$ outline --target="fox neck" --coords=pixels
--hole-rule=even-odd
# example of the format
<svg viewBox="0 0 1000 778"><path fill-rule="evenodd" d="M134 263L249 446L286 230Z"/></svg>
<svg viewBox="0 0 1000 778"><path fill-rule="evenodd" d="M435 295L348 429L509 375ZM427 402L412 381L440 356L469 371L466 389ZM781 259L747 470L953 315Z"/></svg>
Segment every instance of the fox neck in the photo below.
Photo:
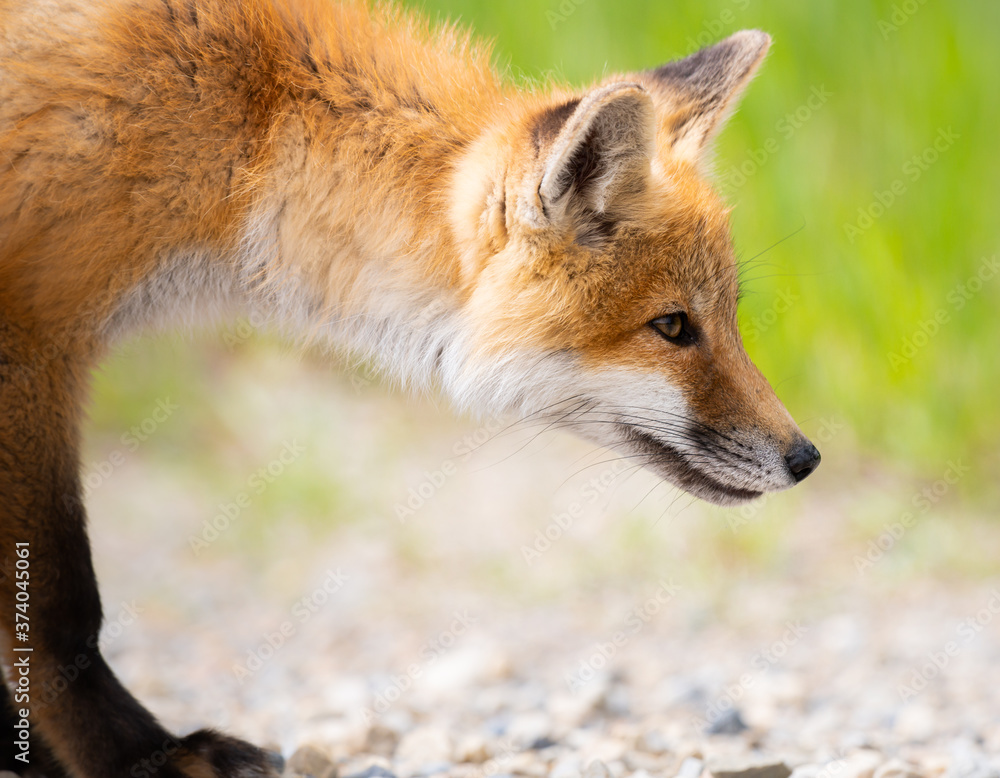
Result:
<svg viewBox="0 0 1000 778"><path fill-rule="evenodd" d="M486 396L499 396L487 377L470 365L471 340L463 310L475 283L474 269L487 249L474 231L465 228L483 202L482 192L468 189L489 187L489 176L472 163L489 134L490 110L481 105L477 122L457 122L444 111L428 105L408 116L375 113L338 116L316 111L286 118L265 185L245 222L237 253L242 286L250 290L251 306L282 327L312 340L324 341L379 368L387 377L417 391L442 385L459 405L483 410ZM455 203L465 203L465 213L456 214ZM490 83L483 92L498 89Z"/></svg>

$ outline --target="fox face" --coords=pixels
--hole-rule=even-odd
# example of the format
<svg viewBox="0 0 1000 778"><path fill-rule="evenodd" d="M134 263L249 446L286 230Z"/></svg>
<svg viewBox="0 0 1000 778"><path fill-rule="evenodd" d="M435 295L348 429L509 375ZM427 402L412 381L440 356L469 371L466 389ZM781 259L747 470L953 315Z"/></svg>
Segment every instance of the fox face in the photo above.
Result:
<svg viewBox="0 0 1000 778"><path fill-rule="evenodd" d="M726 208L700 174L701 158L734 102L763 59L770 39L758 31L744 31L688 58L648 72L612 80L584 94L529 108L516 124L485 138L456 172L461 188L452 218L468 249L462 260L468 291L466 308L478 377L491 376L493 387L533 387L504 393L523 412L538 414L640 462L684 490L716 504L734 504L792 486L813 471L821 459L747 355L737 327L738 273Z"/></svg>

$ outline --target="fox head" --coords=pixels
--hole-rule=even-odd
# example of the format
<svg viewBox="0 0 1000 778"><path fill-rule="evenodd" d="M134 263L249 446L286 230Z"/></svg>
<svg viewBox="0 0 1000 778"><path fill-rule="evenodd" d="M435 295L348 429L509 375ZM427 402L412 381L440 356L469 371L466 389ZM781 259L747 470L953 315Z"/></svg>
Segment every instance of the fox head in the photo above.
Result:
<svg viewBox="0 0 1000 778"><path fill-rule="evenodd" d="M465 308L474 335L478 379L507 405L540 414L642 463L684 490L716 504L734 504L792 486L815 470L820 458L744 350L737 324L738 267L731 241L727 209L699 173L710 142L762 60L771 41L762 31L741 31L711 47L651 71L612 79L581 95L564 94L525 107L522 114L483 138L456 173L461 189L452 220L467 247L462 269L469 292Z"/></svg>

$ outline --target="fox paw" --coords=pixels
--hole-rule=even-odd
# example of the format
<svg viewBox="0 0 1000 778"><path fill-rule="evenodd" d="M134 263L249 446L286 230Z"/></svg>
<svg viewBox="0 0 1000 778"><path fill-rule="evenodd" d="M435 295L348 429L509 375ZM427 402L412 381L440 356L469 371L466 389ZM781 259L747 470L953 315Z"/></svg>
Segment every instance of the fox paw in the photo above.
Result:
<svg viewBox="0 0 1000 778"><path fill-rule="evenodd" d="M229 737L212 730L200 730L180 739L178 752L172 757L171 766L186 778L279 778L284 762L280 755L266 751L243 741Z"/></svg>

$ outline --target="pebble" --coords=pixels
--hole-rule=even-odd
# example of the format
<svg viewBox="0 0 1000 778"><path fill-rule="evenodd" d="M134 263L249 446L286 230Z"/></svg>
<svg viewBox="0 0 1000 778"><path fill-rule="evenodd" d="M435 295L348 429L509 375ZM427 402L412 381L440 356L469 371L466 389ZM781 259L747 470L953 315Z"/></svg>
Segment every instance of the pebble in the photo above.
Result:
<svg viewBox="0 0 1000 778"><path fill-rule="evenodd" d="M415 776L432 776L450 772L453 766L452 763L445 761L433 762L427 763L418 768L412 775Z"/></svg>
<svg viewBox="0 0 1000 778"><path fill-rule="evenodd" d="M607 765L603 762L599 760L593 760L588 766L584 774L583 778L612 778L612 774Z"/></svg>
<svg viewBox="0 0 1000 778"><path fill-rule="evenodd" d="M752 764L739 766L715 767L709 768L713 778L789 778L793 771L783 762L772 762L770 763Z"/></svg>
<svg viewBox="0 0 1000 778"><path fill-rule="evenodd" d="M865 749L854 753L843 762L843 770L838 772L837 778L873 778L875 772L886 759L874 750Z"/></svg>
<svg viewBox="0 0 1000 778"><path fill-rule="evenodd" d="M1000 778L1000 759L991 762L982 752L968 742L958 741L952 747L950 765L946 771L947 778Z"/></svg>
<svg viewBox="0 0 1000 778"><path fill-rule="evenodd" d="M550 770L548 778L582 778L579 756L567 756L557 760Z"/></svg>
<svg viewBox="0 0 1000 778"><path fill-rule="evenodd" d="M553 727L552 717L541 711L526 711L508 723L506 734L516 742L530 749L531 743L548 739Z"/></svg>
<svg viewBox="0 0 1000 778"><path fill-rule="evenodd" d="M467 734L458 739L453 752L453 759L459 763L474 763L478 764L487 761L491 755L486 738L478 734Z"/></svg>
<svg viewBox="0 0 1000 778"><path fill-rule="evenodd" d="M874 773L874 778L926 778L917 768L898 759L892 759L879 767Z"/></svg>
<svg viewBox="0 0 1000 778"><path fill-rule="evenodd" d="M334 778L337 773L336 767L330 759L317 748L307 745L299 749L290 757L285 766L283 778Z"/></svg>
<svg viewBox="0 0 1000 778"><path fill-rule="evenodd" d="M922 742L933 736L938 726L938 718L934 709L928 704L920 702L904 706L896 718L894 730L903 741Z"/></svg>
<svg viewBox="0 0 1000 778"><path fill-rule="evenodd" d="M366 736L364 750L367 753L388 758L393 757L400 739L399 733L392 729L382 724L375 724L369 730Z"/></svg>
<svg viewBox="0 0 1000 778"><path fill-rule="evenodd" d="M548 762L540 758L539 753L526 750L518 753L513 754L499 760L505 770L507 770L517 775L534 776L545 776L548 772Z"/></svg>
<svg viewBox="0 0 1000 778"><path fill-rule="evenodd" d="M699 778L704 770L704 761L693 757L687 757L682 762L676 774L676 778Z"/></svg>
<svg viewBox="0 0 1000 778"><path fill-rule="evenodd" d="M449 734L445 729L438 727L420 726L402 736L395 751L395 756L399 761L423 764L445 762L450 760L453 748Z"/></svg>
<svg viewBox="0 0 1000 778"><path fill-rule="evenodd" d="M655 755L640 751L630 751L623 754L623 760L629 772L644 771L656 774L661 774L674 765L675 759L664 754L659 754Z"/></svg>
<svg viewBox="0 0 1000 778"><path fill-rule="evenodd" d="M670 748L669 743L661 731L657 730L648 730L637 740L637 748L643 751L651 754L660 755L669 752Z"/></svg>
<svg viewBox="0 0 1000 778"><path fill-rule="evenodd" d="M629 715L631 707L630 700L630 694L628 688L622 685L616 684L609 688L601 701L601 705L604 711L612 716L625 717Z"/></svg>
<svg viewBox="0 0 1000 778"><path fill-rule="evenodd" d="M705 733L711 735L737 735L747 731L749 727L743 720L739 710L735 708L731 708L723 713L713 722L706 727Z"/></svg>
<svg viewBox="0 0 1000 778"><path fill-rule="evenodd" d="M385 768L380 765L374 764L359 772L346 775L343 778L397 778L394 772Z"/></svg>

